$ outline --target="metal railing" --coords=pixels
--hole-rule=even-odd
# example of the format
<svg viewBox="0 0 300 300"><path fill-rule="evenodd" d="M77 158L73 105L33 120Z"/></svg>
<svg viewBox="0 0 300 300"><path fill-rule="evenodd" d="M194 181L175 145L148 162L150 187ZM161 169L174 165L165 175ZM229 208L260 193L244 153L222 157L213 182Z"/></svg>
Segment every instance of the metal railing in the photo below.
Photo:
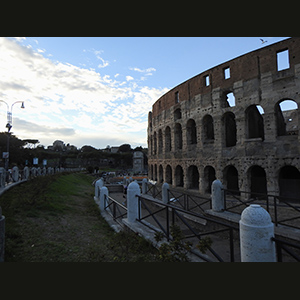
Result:
<svg viewBox="0 0 300 300"><path fill-rule="evenodd" d="M282 225L286 226L300 229L300 199L295 199L287 198L275 195L265 194L259 193L255 193L255 198L250 196L254 194L250 192L231 190L227 189L223 189L224 193L225 210L237 213L241 213L243 209L250 205L250 204L254 202L263 206L267 210L270 215L275 226Z"/></svg>
<svg viewBox="0 0 300 300"><path fill-rule="evenodd" d="M121 219L125 217L127 214L127 207L122 204L116 200L109 196L105 195L104 194L106 204L104 207L104 209L114 220L120 224L122 224Z"/></svg>
<svg viewBox="0 0 300 300"><path fill-rule="evenodd" d="M289 261L291 256L295 261L300 261L300 245L293 243L292 243L275 237L271 240L275 242L276 246L277 262L283 262L283 257L287 257L283 255L283 251L284 249L285 253L289 255L288 258L289 258L288 262Z"/></svg>
<svg viewBox="0 0 300 300"><path fill-rule="evenodd" d="M235 242L234 237L234 231L238 232L238 228L232 225L219 221L198 213L192 212L171 204L165 204L160 201L143 197L144 196L138 196L138 221L154 230L155 227L148 225L151 222L158 227L156 231L160 231L164 234L165 238L169 241L173 239L170 233L171 232L170 227L175 224L179 225L183 234L182 240L188 239L192 244L192 253L207 261L235 261L235 250L239 245L238 241ZM197 243L203 239L203 237L209 237L213 243L207 246L207 250L205 255L196 250ZM203 221L206 225L208 223L212 226L205 226L206 232L203 225L202 227Z"/></svg>

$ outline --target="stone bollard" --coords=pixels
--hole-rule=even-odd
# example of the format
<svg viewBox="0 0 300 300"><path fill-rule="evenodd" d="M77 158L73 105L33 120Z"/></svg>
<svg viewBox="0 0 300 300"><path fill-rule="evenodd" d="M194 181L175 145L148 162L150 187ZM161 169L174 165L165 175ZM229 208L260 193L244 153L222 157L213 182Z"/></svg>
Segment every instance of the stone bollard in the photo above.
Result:
<svg viewBox="0 0 300 300"><path fill-rule="evenodd" d="M142 194L146 194L147 192L147 180L145 177L142 181Z"/></svg>
<svg viewBox="0 0 300 300"><path fill-rule="evenodd" d="M100 202L99 206L101 211L104 211L107 203L106 202L105 195L108 196L108 191L107 187L103 186L102 186L100 190Z"/></svg>
<svg viewBox="0 0 300 300"><path fill-rule="evenodd" d="M140 196L140 188L137 182L135 181L129 184L127 191L127 218L129 223L131 223L135 222L138 217L138 203L139 203L137 195L138 196Z"/></svg>
<svg viewBox="0 0 300 300"><path fill-rule="evenodd" d="M164 204L168 204L169 200L169 192L168 194L169 188L169 184L165 182L162 186L162 201Z"/></svg>
<svg viewBox="0 0 300 300"><path fill-rule="evenodd" d="M240 231L240 238L241 260L243 262L276 262L275 242L270 238L274 237L274 225L271 220L269 213L263 208L259 205L255 204L251 204L250 206L243 210L239 223Z"/></svg>
<svg viewBox="0 0 300 300"><path fill-rule="evenodd" d="M23 178L24 180L28 180L29 179L30 171L28 166L26 166L23 171Z"/></svg>
<svg viewBox="0 0 300 300"><path fill-rule="evenodd" d="M4 256L5 240L5 218L2 214L2 210L0 206L0 262L4 262Z"/></svg>
<svg viewBox="0 0 300 300"><path fill-rule="evenodd" d="M224 199L224 195L223 186L220 180L217 179L213 181L212 186L212 197L211 195L212 203L212 210L216 212L220 212L224 211L225 207Z"/></svg>
<svg viewBox="0 0 300 300"><path fill-rule="evenodd" d="M12 169L12 176L13 182L18 182L19 180L19 168L16 166L15 165Z"/></svg>
<svg viewBox="0 0 300 300"><path fill-rule="evenodd" d="M94 199L95 201L99 200L100 194L100 189L104 186L104 182L102 178L101 178L95 182L95 194Z"/></svg>
<svg viewBox="0 0 300 300"><path fill-rule="evenodd" d="M0 167L0 188L4 188L5 186L6 170L2 167Z"/></svg>

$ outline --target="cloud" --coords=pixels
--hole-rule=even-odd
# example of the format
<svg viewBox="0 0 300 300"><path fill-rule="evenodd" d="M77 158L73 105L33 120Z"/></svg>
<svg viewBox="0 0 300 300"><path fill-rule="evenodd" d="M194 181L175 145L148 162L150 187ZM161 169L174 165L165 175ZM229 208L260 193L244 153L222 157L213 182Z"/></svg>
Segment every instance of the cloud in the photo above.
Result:
<svg viewBox="0 0 300 300"><path fill-rule="evenodd" d="M128 68L131 70L136 71L142 73L148 73L155 72L156 70L155 68L151 67L146 69L142 69L135 67L133 68Z"/></svg>
<svg viewBox="0 0 300 300"><path fill-rule="evenodd" d="M94 147L104 147L108 144L121 143L139 144L145 146L147 142L147 115L153 104L161 95L167 92L167 88L154 88L142 85L131 76L126 76L126 81L119 81L118 73L114 76L102 75L92 68L80 67L67 63L52 61L44 52L34 51L32 47L23 46L18 39L0 38L0 97L10 105L16 101L25 101L25 110L21 110L16 104L13 109L13 126L14 134L21 138L35 138L40 140L43 145L51 144L56 139L61 139L68 143L74 141L74 145L79 146L84 140L87 144L90 136ZM6 107L0 102L0 131L5 130L6 120ZM102 69L110 63L101 58L103 51L93 49L93 53L101 63ZM141 69L135 68L137 72L142 72L145 76L150 72L154 72L155 68ZM110 137L113 142L109 142Z"/></svg>

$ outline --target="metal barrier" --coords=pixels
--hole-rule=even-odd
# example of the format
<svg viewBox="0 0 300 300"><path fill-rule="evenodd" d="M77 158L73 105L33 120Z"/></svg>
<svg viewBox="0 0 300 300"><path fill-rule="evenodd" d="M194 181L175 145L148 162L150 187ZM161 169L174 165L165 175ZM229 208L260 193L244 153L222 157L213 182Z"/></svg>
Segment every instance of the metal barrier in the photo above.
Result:
<svg viewBox="0 0 300 300"><path fill-rule="evenodd" d="M105 195L104 194L106 206L105 204L104 209L117 223L122 224L121 219L125 217L126 214L127 216L127 207L122 204L116 200L109 196Z"/></svg>
<svg viewBox="0 0 300 300"><path fill-rule="evenodd" d="M204 215L189 211L171 204L165 204L160 201L138 196L138 208L139 208L137 221L138 221L154 230L153 226L150 227L148 222L145 220L150 218L165 236L168 241L172 240L172 237L170 233L170 226L176 224L180 226L183 234L183 240L189 239L193 245L192 253L207 261L229 261L233 262L235 259L235 249L238 245L238 242L234 243L234 231L238 232L238 228L232 225L216 220ZM209 254L202 255L199 251L196 250L197 242L202 241L204 237L209 237L213 244L205 246ZM200 224L209 222L212 226L204 226L209 231L202 231L203 229ZM226 235L220 238L219 234ZM153 209L153 203L157 209ZM221 239L222 246L220 246L220 241Z"/></svg>

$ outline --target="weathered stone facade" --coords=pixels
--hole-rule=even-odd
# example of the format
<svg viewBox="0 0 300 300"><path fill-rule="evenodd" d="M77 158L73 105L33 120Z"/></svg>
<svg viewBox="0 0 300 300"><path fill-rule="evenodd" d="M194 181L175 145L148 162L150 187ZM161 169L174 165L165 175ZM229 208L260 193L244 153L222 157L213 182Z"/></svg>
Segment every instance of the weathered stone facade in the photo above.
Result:
<svg viewBox="0 0 300 300"><path fill-rule="evenodd" d="M212 181L218 177L226 188L254 193L265 193L300 198L300 167L299 156L300 150L299 119L300 91L300 38L290 38L241 56L210 69L178 85L156 101L148 117L148 168L149 178L187 189L198 189L202 193L210 193ZM288 59L288 65L283 69L279 70L279 57L283 53ZM283 108L287 104L291 105L287 111Z"/></svg>

